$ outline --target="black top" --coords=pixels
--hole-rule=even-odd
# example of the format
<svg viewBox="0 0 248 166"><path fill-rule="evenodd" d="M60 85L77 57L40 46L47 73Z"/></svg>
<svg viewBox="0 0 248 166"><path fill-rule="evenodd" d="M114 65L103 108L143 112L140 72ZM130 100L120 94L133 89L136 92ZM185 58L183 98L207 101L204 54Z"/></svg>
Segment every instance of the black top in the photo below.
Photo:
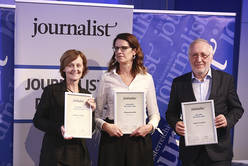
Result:
<svg viewBox="0 0 248 166"><path fill-rule="evenodd" d="M40 166L54 166L58 163L62 163L66 164L70 166L85 166L90 165L89 155L85 144L84 139L74 138L70 140L65 140L62 135L61 130L61 126L64 125L64 101L66 89L66 82L64 81L57 84L52 85L48 85L44 90L42 94L40 102L36 108L36 112L33 119L34 126L39 129L45 132L44 138L43 139L41 152L40 157ZM86 90L81 88L79 84L79 93L90 93ZM93 124L94 129L94 120L92 120Z"/></svg>

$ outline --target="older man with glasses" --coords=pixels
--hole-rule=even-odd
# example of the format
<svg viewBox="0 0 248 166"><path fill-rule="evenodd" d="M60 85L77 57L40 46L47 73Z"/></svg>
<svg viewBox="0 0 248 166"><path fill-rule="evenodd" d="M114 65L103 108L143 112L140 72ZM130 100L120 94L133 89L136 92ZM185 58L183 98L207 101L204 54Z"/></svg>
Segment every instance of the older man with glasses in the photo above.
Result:
<svg viewBox="0 0 248 166"><path fill-rule="evenodd" d="M232 141L230 132L231 130L241 117L244 111L237 94L234 84L233 77L225 72L216 70L210 67L213 59L213 48L205 39L197 39L192 42L189 48L189 59L192 71L176 78L173 80L168 107L166 114L166 118L169 124L180 137L179 154L183 166L231 166L231 161L233 156ZM204 101L208 100L214 100L215 117L215 121L214 123L217 129L218 143L212 144L204 144L192 146L185 146L185 122L181 119L182 109L181 102Z"/></svg>

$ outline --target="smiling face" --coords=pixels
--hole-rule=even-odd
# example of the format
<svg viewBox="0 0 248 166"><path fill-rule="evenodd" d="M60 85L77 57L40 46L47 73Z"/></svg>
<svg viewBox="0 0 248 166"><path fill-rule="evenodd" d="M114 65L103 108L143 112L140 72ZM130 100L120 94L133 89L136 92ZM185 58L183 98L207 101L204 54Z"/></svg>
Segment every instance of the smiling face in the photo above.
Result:
<svg viewBox="0 0 248 166"><path fill-rule="evenodd" d="M201 79L205 77L209 70L213 59L213 56L211 47L207 42L198 40L200 41L198 41L194 43L190 46L189 57L190 64L195 77L199 79Z"/></svg>
<svg viewBox="0 0 248 166"><path fill-rule="evenodd" d="M81 79L83 71L84 71L83 60L79 55L78 57L67 65L65 66L64 70L63 70L66 76L66 80L69 81L79 81Z"/></svg>
<svg viewBox="0 0 248 166"><path fill-rule="evenodd" d="M117 39L114 45L115 57L116 59L119 63L120 64L132 63L133 61L133 57L136 53L136 51L130 47L128 42L124 40L120 39Z"/></svg>

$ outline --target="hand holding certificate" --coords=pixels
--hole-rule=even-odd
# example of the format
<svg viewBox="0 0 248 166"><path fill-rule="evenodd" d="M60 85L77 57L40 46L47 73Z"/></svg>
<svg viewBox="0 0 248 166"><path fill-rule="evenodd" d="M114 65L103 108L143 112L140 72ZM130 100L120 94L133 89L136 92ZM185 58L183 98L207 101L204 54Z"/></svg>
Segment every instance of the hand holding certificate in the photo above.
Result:
<svg viewBox="0 0 248 166"><path fill-rule="evenodd" d="M92 98L92 95L88 94L77 93L65 92L65 121L64 119L65 127L65 137L84 138L91 138L92 136L92 111L90 107L86 104L86 101L90 98Z"/></svg>
<svg viewBox="0 0 248 166"><path fill-rule="evenodd" d="M114 121L117 126L121 129L122 133L126 134L130 134L136 129L140 126L144 125L145 123L145 111L144 96L144 92L115 92L115 119Z"/></svg>
<svg viewBox="0 0 248 166"><path fill-rule="evenodd" d="M185 142L186 146L210 144L218 143L217 136L217 134L215 124L215 116L214 105L213 100L206 100L208 101L198 102L186 102L182 103L182 109L183 119L185 127Z"/></svg>

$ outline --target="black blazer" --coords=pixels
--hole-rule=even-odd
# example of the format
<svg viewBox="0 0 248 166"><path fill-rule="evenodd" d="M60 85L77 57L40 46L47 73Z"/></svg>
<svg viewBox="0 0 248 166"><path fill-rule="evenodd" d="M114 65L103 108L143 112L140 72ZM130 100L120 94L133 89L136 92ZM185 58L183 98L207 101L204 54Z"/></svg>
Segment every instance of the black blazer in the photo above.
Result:
<svg viewBox="0 0 248 166"><path fill-rule="evenodd" d="M64 80L63 82L56 84L47 86L44 90L42 94L40 102L37 107L37 110L34 116L33 121L34 126L42 131L46 132L45 133L42 144L41 152L40 157L40 165L49 166L56 165L57 161L56 157L57 149L62 147L66 144L80 144L83 149L85 153L85 159L88 163L89 158L87 149L83 139L78 139L74 138L71 140L65 140L61 133L61 126L64 125L64 98L66 90L66 84ZM87 90L83 89L79 85L79 93L89 93ZM93 127L94 129L94 122Z"/></svg>
<svg viewBox="0 0 248 166"><path fill-rule="evenodd" d="M204 145L207 151L210 158L215 161L226 160L231 160L233 155L231 138L230 131L241 117L244 111L240 102L236 91L234 85L234 81L232 76L224 72L212 69L212 86L209 98L214 100L215 112L215 116L222 114L226 117L227 121L227 127L217 129L218 140L218 144ZM169 125L175 130L175 126L177 122L181 120L180 117L182 112L181 107L181 103L184 102L196 101L193 90L192 85L192 72L183 75L174 79L172 84L170 96L170 100L168 106L166 114L166 119ZM184 138L182 135L180 138L179 153L180 158L185 161L191 161L196 158L198 153L201 146L190 146L186 147Z"/></svg>

